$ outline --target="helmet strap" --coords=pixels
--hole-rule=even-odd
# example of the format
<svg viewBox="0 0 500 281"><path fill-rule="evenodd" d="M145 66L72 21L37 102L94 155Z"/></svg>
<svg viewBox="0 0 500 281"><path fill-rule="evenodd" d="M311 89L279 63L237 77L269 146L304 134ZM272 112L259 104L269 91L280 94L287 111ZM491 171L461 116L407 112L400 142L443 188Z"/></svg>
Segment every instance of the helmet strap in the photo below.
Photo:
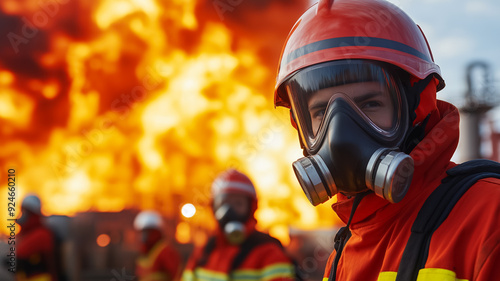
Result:
<svg viewBox="0 0 500 281"><path fill-rule="evenodd" d="M328 280L336 280L336 274L338 263L345 245L351 236L351 232L349 228L353 217L356 210L359 204L364 197L372 192L371 190L360 193L358 193L353 200L353 204L351 208L351 212L346 226L340 228L335 237L334 242L335 242L334 246L336 253L332 266Z"/></svg>

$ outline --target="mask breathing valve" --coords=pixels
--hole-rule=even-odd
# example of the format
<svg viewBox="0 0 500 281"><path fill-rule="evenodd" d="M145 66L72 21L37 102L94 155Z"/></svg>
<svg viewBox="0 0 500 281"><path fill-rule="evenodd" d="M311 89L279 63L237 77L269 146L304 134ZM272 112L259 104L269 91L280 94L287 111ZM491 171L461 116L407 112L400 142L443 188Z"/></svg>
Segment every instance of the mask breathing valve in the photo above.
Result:
<svg viewBox="0 0 500 281"><path fill-rule="evenodd" d="M394 149L384 148L380 148L374 152L368 163L366 171L366 183L367 187L375 192L379 196L393 203L397 203L402 200L410 186L414 169L414 164L413 160L409 155L402 152L399 152Z"/></svg>
<svg viewBox="0 0 500 281"><path fill-rule="evenodd" d="M307 197L314 206L326 201L334 194L337 193L335 184L332 176L328 168L320 155L313 155L299 159L292 164L293 169L302 188ZM329 192L329 188L334 190Z"/></svg>

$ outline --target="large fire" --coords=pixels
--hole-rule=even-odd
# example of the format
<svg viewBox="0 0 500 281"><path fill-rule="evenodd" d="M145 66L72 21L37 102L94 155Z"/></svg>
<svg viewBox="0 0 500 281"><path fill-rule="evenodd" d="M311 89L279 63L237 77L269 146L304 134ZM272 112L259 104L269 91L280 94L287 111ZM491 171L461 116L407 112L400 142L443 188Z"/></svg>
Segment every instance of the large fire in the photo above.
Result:
<svg viewBox="0 0 500 281"><path fill-rule="evenodd" d="M177 239L183 242L196 241L196 231L213 228L214 224L209 206L210 183L218 173L229 167L235 167L249 174L256 185L259 198L258 227L273 234L286 243L289 226L305 229L333 226L337 221L327 203L315 209L308 202L297 183L291 167L292 162L301 156L296 134L289 124L288 111L273 109L272 96L277 62L282 43L294 21L306 7L307 1L202 1L106 0L96 1L74 0L6 0L1 2L0 31L3 39L0 43L0 115L1 125L0 178L5 184L8 168L16 169L18 211L21 200L29 192L40 194L45 215L57 214L70 215L87 211L119 211L127 208L160 210L166 217L177 218ZM193 203L198 210L192 218L181 218L179 209L186 203ZM3 206L7 206L7 184L1 188ZM0 220L7 221L7 207L1 207Z"/></svg>

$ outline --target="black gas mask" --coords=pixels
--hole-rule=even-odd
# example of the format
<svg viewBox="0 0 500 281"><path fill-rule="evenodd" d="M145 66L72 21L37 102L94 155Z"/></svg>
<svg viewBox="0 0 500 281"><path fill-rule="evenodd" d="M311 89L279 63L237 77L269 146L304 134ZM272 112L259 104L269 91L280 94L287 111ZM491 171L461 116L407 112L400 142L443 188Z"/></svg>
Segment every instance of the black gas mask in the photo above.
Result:
<svg viewBox="0 0 500 281"><path fill-rule="evenodd" d="M225 203L227 204L222 204L219 208L215 210L215 217L221 230L223 231L227 239L230 244L241 244L244 240L246 231L245 224L249 217L248 211L245 215L238 214L231 206L232 205Z"/></svg>
<svg viewBox="0 0 500 281"><path fill-rule="evenodd" d="M399 202L405 195L410 185L413 173L413 159L399 149L403 141L409 125L407 103L398 79L391 70L378 63L359 60L324 63L307 68L296 73L283 84L291 103L293 117L297 125L301 142L306 156L294 162L292 166L300 184L311 203L317 205L326 201L339 192L351 196L371 189L379 196L393 203Z"/></svg>

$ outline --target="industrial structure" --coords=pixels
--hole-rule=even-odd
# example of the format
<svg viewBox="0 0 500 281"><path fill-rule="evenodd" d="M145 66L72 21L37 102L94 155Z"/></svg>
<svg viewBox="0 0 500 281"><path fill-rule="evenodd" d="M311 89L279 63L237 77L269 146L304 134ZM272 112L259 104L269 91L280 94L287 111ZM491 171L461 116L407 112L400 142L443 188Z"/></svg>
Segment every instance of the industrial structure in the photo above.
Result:
<svg viewBox="0 0 500 281"><path fill-rule="evenodd" d="M467 88L464 95L464 102L460 109L460 142L459 146L460 162L481 158L488 158L495 161L500 161L499 147L500 145L500 130L496 124L493 116L487 114L500 104L500 99L494 87L491 68L488 63L481 61L473 61L466 67L466 76Z"/></svg>

